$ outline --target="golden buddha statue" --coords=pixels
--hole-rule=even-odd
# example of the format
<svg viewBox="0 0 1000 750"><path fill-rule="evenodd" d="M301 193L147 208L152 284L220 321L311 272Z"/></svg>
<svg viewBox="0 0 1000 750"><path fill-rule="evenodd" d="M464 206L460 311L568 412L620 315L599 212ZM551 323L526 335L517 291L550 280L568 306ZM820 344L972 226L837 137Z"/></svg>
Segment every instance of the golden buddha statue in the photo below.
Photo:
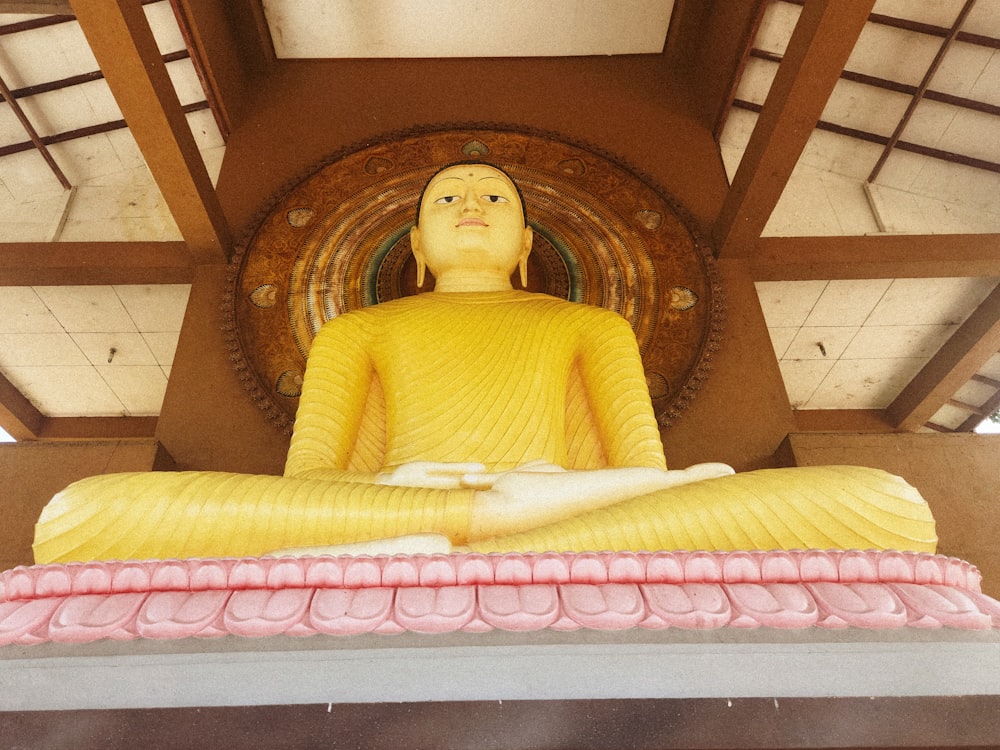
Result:
<svg viewBox="0 0 1000 750"><path fill-rule="evenodd" d="M100 475L73 484L48 503L36 527L35 561L383 552L710 549L871 548L935 551L934 520L921 496L900 478L861 466L767 470L737 474L721 463L668 471L634 336L627 322L612 311L513 290L509 276L519 268L523 278L532 238L519 190L505 172L481 162L444 167L430 179L419 202L417 225L410 231L420 286L428 269L436 279L435 291L376 305L332 319L317 334L309 358L284 477L200 472Z"/></svg>

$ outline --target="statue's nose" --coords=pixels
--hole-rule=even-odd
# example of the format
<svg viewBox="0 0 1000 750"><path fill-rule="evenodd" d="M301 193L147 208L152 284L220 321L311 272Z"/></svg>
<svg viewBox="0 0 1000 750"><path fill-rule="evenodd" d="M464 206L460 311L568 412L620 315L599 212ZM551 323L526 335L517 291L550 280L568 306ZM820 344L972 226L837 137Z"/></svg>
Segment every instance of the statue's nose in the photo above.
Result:
<svg viewBox="0 0 1000 750"><path fill-rule="evenodd" d="M482 213L482 207L478 198L474 190L469 189L466 194L465 199L463 202L463 213L469 212Z"/></svg>

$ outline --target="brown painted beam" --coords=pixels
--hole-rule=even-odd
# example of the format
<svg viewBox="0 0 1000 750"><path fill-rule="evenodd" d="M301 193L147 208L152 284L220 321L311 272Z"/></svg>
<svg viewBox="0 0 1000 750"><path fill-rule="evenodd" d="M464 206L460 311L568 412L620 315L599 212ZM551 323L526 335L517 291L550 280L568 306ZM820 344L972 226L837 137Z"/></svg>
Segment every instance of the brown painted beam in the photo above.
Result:
<svg viewBox="0 0 1000 750"><path fill-rule="evenodd" d="M820 237L763 237L758 240L751 264L751 272L755 281L887 278L925 278L983 276L1000 276L1000 234L957 234L953 235L891 235Z"/></svg>
<svg viewBox="0 0 1000 750"><path fill-rule="evenodd" d="M36 439L43 427L46 419L38 410L4 375L0 373L0 425L13 437L18 441Z"/></svg>
<svg viewBox="0 0 1000 750"><path fill-rule="evenodd" d="M902 430L913 431L924 425L942 405L946 403L1000 348L1000 287L996 287L887 408L890 421Z"/></svg>
<svg viewBox="0 0 1000 750"><path fill-rule="evenodd" d="M38 435L39 440L75 440L149 438L154 437L158 417L51 417L46 419Z"/></svg>
<svg viewBox="0 0 1000 750"><path fill-rule="evenodd" d="M63 243L0 243L0 286L35 286L58 285L191 283L195 266L184 242L67 242Z"/></svg>
<svg viewBox="0 0 1000 750"><path fill-rule="evenodd" d="M837 81L874 4L874 0L806 0L786 51L712 233L719 257L748 257L775 207Z"/></svg>
<svg viewBox="0 0 1000 750"><path fill-rule="evenodd" d="M196 263L226 263L231 249L230 233L212 184L150 29L139 0L72 0L73 9L109 86Z"/></svg>

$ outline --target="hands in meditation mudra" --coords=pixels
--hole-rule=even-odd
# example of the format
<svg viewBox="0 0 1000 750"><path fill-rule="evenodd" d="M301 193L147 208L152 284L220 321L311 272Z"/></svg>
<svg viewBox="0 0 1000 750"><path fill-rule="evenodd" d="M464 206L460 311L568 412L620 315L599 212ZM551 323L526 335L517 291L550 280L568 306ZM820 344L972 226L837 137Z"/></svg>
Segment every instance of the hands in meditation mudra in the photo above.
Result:
<svg viewBox="0 0 1000 750"><path fill-rule="evenodd" d="M668 471L633 332L615 312L512 289L509 276L519 269L523 280L532 239L519 190L505 172L481 162L448 166L431 177L420 200L411 240L420 286L428 270L436 280L435 291L380 304L334 318L320 329L311 349L284 477L199 472L121 474L92 477L71 485L46 505L36 526L34 551L37 563L87 560L398 552L848 548L935 551L934 521L922 497L900 477L858 466L767 470L737 474L722 463Z"/></svg>

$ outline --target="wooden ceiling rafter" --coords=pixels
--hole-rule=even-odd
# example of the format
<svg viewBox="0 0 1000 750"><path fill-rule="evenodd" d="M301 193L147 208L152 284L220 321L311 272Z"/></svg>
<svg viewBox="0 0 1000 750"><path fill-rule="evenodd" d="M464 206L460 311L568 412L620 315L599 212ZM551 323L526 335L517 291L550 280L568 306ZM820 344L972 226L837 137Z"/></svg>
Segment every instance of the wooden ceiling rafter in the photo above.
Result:
<svg viewBox="0 0 1000 750"><path fill-rule="evenodd" d="M755 281L791 281L882 278L1000 277L1000 234L908 235L885 234L844 236L763 237L758 240L755 254L751 261L751 271Z"/></svg>
<svg viewBox="0 0 1000 750"><path fill-rule="evenodd" d="M142 284L190 284L193 278L195 267L184 242L140 242L116 242L0 243L0 286L29 286L102 284L113 285Z"/></svg>
<svg viewBox="0 0 1000 750"><path fill-rule="evenodd" d="M956 394L960 388L973 378L982 367L1000 348L1000 286L997 286L925 365L886 409L892 423L901 430L914 431L930 422L934 414Z"/></svg>
<svg viewBox="0 0 1000 750"><path fill-rule="evenodd" d="M807 0L792 34L782 63L779 67L712 233L718 258L747 258L752 256L755 246L840 76L874 4L874 0Z"/></svg>
<svg viewBox="0 0 1000 750"><path fill-rule="evenodd" d="M947 52L957 36L962 26L975 4L976 0L966 0L963 5L947 35L943 39L935 55L924 74L906 109L900 118L893 132L867 178L870 183L875 181L893 149L900 140L902 134L912 117L929 86L932 79L942 63Z"/></svg>
<svg viewBox="0 0 1000 750"><path fill-rule="evenodd" d="M73 0L72 5L82 29L130 129L196 263L225 263L229 259L232 244L230 232L213 186L141 6L120 0Z"/></svg>

